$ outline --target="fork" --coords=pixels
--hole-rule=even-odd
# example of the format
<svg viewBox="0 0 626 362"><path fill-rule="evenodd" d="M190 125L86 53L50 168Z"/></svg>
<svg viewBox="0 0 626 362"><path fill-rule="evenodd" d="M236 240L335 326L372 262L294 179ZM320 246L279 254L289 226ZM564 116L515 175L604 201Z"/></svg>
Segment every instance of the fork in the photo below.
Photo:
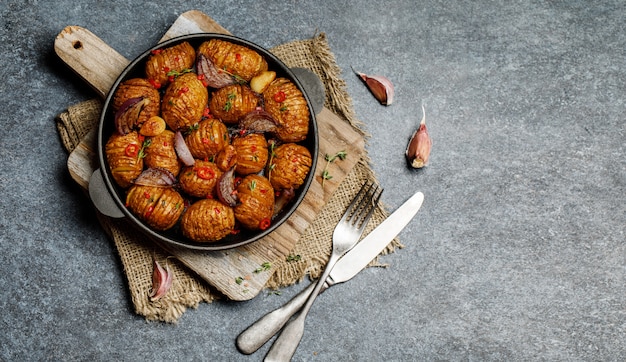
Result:
<svg viewBox="0 0 626 362"><path fill-rule="evenodd" d="M365 183L361 189L348 206L347 209L335 228L333 234L332 251L327 264L322 275L318 280L311 294L297 317L287 324L276 340L266 356L265 361L289 361L294 354L304 333L304 327L306 316L337 260L353 247L359 240L382 194L382 189L372 183Z"/></svg>

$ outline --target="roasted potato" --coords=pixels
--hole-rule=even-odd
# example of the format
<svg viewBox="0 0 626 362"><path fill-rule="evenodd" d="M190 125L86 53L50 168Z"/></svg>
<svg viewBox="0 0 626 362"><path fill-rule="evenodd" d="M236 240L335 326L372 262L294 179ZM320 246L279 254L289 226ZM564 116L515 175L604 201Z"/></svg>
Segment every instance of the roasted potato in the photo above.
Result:
<svg viewBox="0 0 626 362"><path fill-rule="evenodd" d="M260 175L248 175L242 179L241 183L237 187L237 195L239 202L234 209L236 220L240 222L245 228L252 230L266 230L270 225L274 207L274 191L269 181L264 177Z"/></svg>
<svg viewBox="0 0 626 362"><path fill-rule="evenodd" d="M160 94L146 79L140 78L132 78L121 83L115 92L112 102L114 111L118 111L124 103L132 99L139 98L144 98L148 100L143 106L135 123L140 126L150 118L150 117L158 115L160 110Z"/></svg>
<svg viewBox="0 0 626 362"><path fill-rule="evenodd" d="M250 81L254 76L268 69L268 65L265 59L255 51L246 47L226 41L218 39L212 39L201 44L198 49L198 54L202 54L214 63L217 68L226 70L227 72L246 81Z"/></svg>
<svg viewBox="0 0 626 362"><path fill-rule="evenodd" d="M170 187L159 187L151 186L133 185L129 190L126 197L126 204L132 213L142 220L151 227L157 230L167 230L174 226L184 211L184 199L177 191Z"/></svg>
<svg viewBox="0 0 626 362"><path fill-rule="evenodd" d="M193 166L184 166L179 175L179 183L182 190L187 194L191 196L204 198L205 197L212 197L215 192L215 188L222 172L215 163L209 161L197 160Z"/></svg>
<svg viewBox="0 0 626 362"><path fill-rule="evenodd" d="M268 176L271 184L276 191L290 188L297 189L303 184L306 177L310 171L312 164L312 158L310 152L306 147L293 143L287 143L276 147L273 151L271 162L268 166Z"/></svg>
<svg viewBox="0 0 626 362"><path fill-rule="evenodd" d="M120 187L125 188L129 187L134 179L141 174L143 167L143 158L141 157L142 143L137 132L134 131L124 135L117 133L112 134L105 146L105 152L108 164L112 175L115 181Z"/></svg>
<svg viewBox="0 0 626 362"><path fill-rule="evenodd" d="M310 115L306 100L303 95L293 82L286 78L276 78L266 89L263 93L263 97L265 102L265 110L272 115L279 125L277 132L277 137L284 142L298 142L306 139L308 133L309 119Z"/></svg>
<svg viewBox="0 0 626 362"><path fill-rule="evenodd" d="M177 45L167 48L154 51L147 60L145 67L145 73L149 81L156 89L166 85L170 80L188 70L194 66L196 55L195 49L188 42L184 42Z"/></svg>
<svg viewBox="0 0 626 362"><path fill-rule="evenodd" d="M199 159L212 158L216 156L224 147L230 143L230 136L227 127L218 119L210 118L202 121L187 134L185 141L190 151L195 158Z"/></svg>
<svg viewBox="0 0 626 362"><path fill-rule="evenodd" d="M185 130L201 121L208 102L208 92L195 73L189 72L178 77L168 86L163 98L161 106L161 116L173 131L181 130Z"/></svg>
<svg viewBox="0 0 626 362"><path fill-rule="evenodd" d="M183 235L197 242L210 242L219 240L230 234L234 228L235 224L235 219L233 209L217 200L211 199L201 199L190 206L184 214L181 220L181 228Z"/></svg>
<svg viewBox="0 0 626 362"><path fill-rule="evenodd" d="M162 168L168 170L175 176L179 174L181 167L181 165L176 153L174 146L175 133L169 130L165 130L158 135L153 137L149 137L146 142L147 146L144 151L145 156L143 161L148 168Z"/></svg>
<svg viewBox="0 0 626 362"><path fill-rule="evenodd" d="M232 143L236 151L236 173L243 175L258 173L264 169L268 159L268 144L263 134L253 133L242 136L233 137Z"/></svg>
<svg viewBox="0 0 626 362"><path fill-rule="evenodd" d="M234 84L219 89L213 92L209 105L210 110L213 115L226 123L231 124L237 123L239 119L256 108L260 102L260 97L246 85Z"/></svg>

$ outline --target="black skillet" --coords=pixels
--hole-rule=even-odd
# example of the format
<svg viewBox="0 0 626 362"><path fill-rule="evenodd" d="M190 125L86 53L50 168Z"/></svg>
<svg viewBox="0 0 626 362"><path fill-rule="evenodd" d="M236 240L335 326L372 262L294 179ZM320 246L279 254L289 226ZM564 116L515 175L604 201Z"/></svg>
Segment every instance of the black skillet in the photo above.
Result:
<svg viewBox="0 0 626 362"><path fill-rule="evenodd" d="M107 216L127 219L129 223L150 238L160 243L202 251L222 250L242 246L258 240L271 233L291 216L302 201L315 175L314 166L310 171L303 185L298 189L292 202L277 215L268 229L261 231L242 230L239 234L229 236L219 241L211 243L198 243L184 237L177 226L167 231L155 231L125 208L125 191L115 184L106 160L105 147L107 140L115 130L112 105L112 98L119 85L128 78L145 77L144 66L149 55L155 50L173 46L187 40L196 49L202 42L215 38L228 41L245 46L256 51L264 57L268 63L269 69L275 71L278 77L285 77L291 80L302 92L308 104L310 116L309 131L306 140L300 143L309 150L313 158L313 166L317 164L319 142L315 114L321 110L324 100L324 89L318 77L306 69L300 68L291 69L267 50L249 41L234 36L214 33L203 33L181 36L161 43L145 51L128 65L114 83L105 101L98 128L97 146L99 169L91 176L89 193L96 207Z"/></svg>

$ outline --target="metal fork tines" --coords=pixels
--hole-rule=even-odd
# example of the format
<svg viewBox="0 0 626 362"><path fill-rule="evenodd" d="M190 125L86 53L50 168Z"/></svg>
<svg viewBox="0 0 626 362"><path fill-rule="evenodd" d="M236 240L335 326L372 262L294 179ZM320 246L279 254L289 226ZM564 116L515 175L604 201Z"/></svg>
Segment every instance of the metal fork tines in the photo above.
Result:
<svg viewBox="0 0 626 362"><path fill-rule="evenodd" d="M335 228L333 234L332 252L322 275L318 280L313 291L297 317L288 322L268 353L265 359L267 361L289 361L295 352L304 332L304 323L309 310L337 260L353 247L359 240L365 228L377 205L383 190L373 183L365 183L349 205L347 209Z"/></svg>

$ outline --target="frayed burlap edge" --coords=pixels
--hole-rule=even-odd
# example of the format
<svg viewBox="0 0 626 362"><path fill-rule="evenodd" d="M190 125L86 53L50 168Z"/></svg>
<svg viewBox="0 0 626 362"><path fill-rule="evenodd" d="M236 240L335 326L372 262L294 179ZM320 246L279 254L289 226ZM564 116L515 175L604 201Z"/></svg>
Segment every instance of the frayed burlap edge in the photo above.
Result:
<svg viewBox="0 0 626 362"><path fill-rule="evenodd" d="M170 258L122 220L114 220L98 215L102 226L113 240L122 262L135 312L149 320L176 322L188 307L196 308L201 301L209 303L222 297L205 282L173 258ZM376 177L369 166L369 159L366 153L333 195L325 207L296 244L292 253L293 261L276 261L273 266L274 272L266 287L274 289L300 282L308 275L314 278L319 276L330 254L333 229L351 199L366 180L376 181ZM325 106L346 121L367 138L367 134L362 129L362 123L357 119L340 70L336 63L324 33L320 33L308 40L295 41L270 49L289 66L308 68L320 77L326 88ZM101 100L90 100L70 107L56 118L57 128L64 146L70 153L86 134L97 125L102 106ZM152 303L148 297L151 286L152 264L155 259L162 263L168 263L175 274L174 285L163 299ZM379 205L369 224L366 234L388 216L383 205ZM402 246L395 238L382 253L389 253ZM383 266L375 259L370 265Z"/></svg>

